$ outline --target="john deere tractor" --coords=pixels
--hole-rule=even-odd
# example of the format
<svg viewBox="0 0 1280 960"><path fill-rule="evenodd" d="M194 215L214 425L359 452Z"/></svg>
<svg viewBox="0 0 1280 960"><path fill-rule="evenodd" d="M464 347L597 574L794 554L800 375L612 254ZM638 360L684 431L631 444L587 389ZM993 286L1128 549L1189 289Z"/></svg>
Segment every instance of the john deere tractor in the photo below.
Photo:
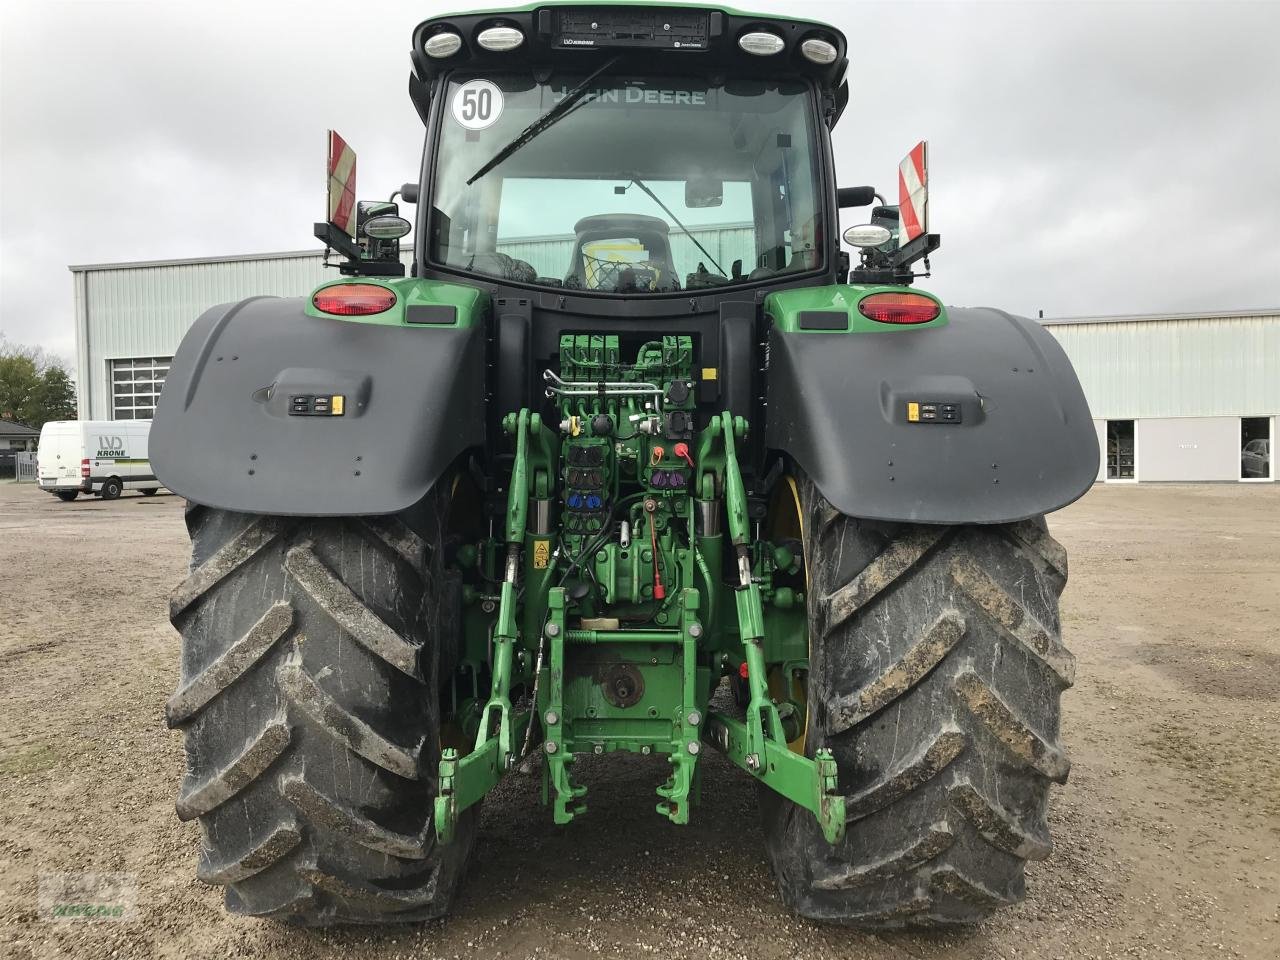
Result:
<svg viewBox="0 0 1280 960"><path fill-rule="evenodd" d="M203 826L198 877L224 886L231 911L308 923L395 922L444 915L466 869L484 796L518 768L541 775L547 816L567 829L593 812L574 760L621 751L670 765L654 811L678 825L697 819L700 767L715 750L757 784L765 849L784 902L805 917L870 926L972 922L1024 895L1024 862L1049 855L1046 798L1070 767L1059 737L1059 696L1074 678L1058 620L1067 562L1042 517L1082 495L1096 474L1097 446L1089 412L1067 357L1036 323L992 308L950 308L912 284L939 239L925 229L923 147L907 158L891 205L871 187L837 187L831 133L848 100L846 38L827 24L699 6L591 2L432 17L413 33L410 94L426 130L420 177L383 201L353 204L343 143L333 140L331 217L315 231L338 261L335 276L304 299L261 297L212 308L196 321L176 355L151 435L157 477L189 500L192 570L171 599L171 616L183 639L180 683L167 719L185 732L187 761L177 812ZM873 206L846 234L851 252L841 252L840 211Z"/></svg>

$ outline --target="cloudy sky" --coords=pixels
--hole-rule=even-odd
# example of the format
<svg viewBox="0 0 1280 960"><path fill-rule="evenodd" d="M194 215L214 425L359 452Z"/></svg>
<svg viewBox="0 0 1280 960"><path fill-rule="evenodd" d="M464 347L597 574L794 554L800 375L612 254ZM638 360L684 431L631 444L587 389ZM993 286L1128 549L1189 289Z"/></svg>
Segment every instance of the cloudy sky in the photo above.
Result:
<svg viewBox="0 0 1280 960"><path fill-rule="evenodd" d="M931 141L931 226L945 238L927 288L958 304L984 303L1045 316L1280 306L1280 3L896 3L741 0L741 6L830 20L850 36L852 98L836 136L841 184L872 183L891 193L899 157L919 138ZM376 199L416 173L423 134L406 92L410 30L422 18L466 5L423 0L414 3L134 0L5 0L0 6L0 333L71 358L74 352L70 264L304 249L323 208L325 129L339 129L359 151L361 194Z"/></svg>

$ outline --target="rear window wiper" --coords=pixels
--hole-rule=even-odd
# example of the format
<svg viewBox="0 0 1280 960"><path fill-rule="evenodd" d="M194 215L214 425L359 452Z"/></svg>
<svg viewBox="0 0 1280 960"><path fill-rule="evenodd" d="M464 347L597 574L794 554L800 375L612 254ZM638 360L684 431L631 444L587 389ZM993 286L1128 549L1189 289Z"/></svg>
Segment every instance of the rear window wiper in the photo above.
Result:
<svg viewBox="0 0 1280 960"><path fill-rule="evenodd" d="M629 173L628 178L656 203L672 220L676 225L697 247L711 262L722 277L729 279L721 266L703 245L674 213L646 183L636 173Z"/></svg>
<svg viewBox="0 0 1280 960"><path fill-rule="evenodd" d="M477 171L465 182L468 186L472 184L570 112L588 92L590 84L618 61L619 57L615 56L607 61L566 94L564 98L535 120Z"/></svg>

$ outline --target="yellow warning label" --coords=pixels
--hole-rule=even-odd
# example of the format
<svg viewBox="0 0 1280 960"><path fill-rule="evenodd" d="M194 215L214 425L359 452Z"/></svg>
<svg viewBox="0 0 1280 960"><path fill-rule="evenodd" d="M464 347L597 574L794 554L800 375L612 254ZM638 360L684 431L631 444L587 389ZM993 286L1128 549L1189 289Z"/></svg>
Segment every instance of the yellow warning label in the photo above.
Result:
<svg viewBox="0 0 1280 960"><path fill-rule="evenodd" d="M550 540L535 540L533 544L533 565L535 569L545 569L549 566L550 552Z"/></svg>
<svg viewBox="0 0 1280 960"><path fill-rule="evenodd" d="M708 367L704 367L702 370L702 381L716 381L718 378L718 368Z"/></svg>
<svg viewBox="0 0 1280 960"><path fill-rule="evenodd" d="M908 402L907 407L907 417L910 422L920 422L920 406L919 402Z"/></svg>
<svg viewBox="0 0 1280 960"><path fill-rule="evenodd" d="M344 414L345 395L333 395L331 401L330 409L331 415L340 416Z"/></svg>

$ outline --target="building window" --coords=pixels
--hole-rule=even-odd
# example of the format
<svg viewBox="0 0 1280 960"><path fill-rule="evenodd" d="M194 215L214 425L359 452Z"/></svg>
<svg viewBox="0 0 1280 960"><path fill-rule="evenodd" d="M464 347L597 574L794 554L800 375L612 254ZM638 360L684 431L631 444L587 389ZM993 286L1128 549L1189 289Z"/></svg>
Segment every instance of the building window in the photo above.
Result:
<svg viewBox="0 0 1280 960"><path fill-rule="evenodd" d="M1133 420L1108 420L1107 427L1106 480L1136 480L1135 433Z"/></svg>
<svg viewBox="0 0 1280 960"><path fill-rule="evenodd" d="M1241 452L1241 478L1245 480L1271 480L1271 451L1272 447L1271 428L1271 418L1267 417L1241 418L1240 438Z"/></svg>
<svg viewBox="0 0 1280 960"><path fill-rule="evenodd" d="M169 371L172 357L153 357L110 360L112 420L149 420L153 418L156 404Z"/></svg>

